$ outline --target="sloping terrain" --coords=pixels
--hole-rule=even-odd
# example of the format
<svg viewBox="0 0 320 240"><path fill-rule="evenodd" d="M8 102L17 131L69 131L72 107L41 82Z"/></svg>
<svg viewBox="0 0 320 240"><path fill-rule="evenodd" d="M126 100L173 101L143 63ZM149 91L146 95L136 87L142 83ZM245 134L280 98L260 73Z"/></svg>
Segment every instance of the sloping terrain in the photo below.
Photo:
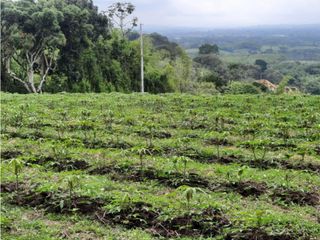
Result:
<svg viewBox="0 0 320 240"><path fill-rule="evenodd" d="M164 239L172 238L195 239L319 239L320 233L320 98L313 96L279 96L267 95L217 96L113 94L83 94L27 95L2 94L1 133L2 140L1 153L1 226L3 239Z"/></svg>

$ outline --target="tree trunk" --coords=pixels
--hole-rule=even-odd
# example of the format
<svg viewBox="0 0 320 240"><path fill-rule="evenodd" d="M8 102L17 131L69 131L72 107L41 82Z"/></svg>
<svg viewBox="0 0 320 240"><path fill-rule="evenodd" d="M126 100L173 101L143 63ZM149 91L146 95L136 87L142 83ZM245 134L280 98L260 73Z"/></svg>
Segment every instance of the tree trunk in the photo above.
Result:
<svg viewBox="0 0 320 240"><path fill-rule="evenodd" d="M28 69L28 74L27 72L28 78L28 84L30 88L33 93L37 93L37 91L34 85L34 75L33 64L31 64Z"/></svg>

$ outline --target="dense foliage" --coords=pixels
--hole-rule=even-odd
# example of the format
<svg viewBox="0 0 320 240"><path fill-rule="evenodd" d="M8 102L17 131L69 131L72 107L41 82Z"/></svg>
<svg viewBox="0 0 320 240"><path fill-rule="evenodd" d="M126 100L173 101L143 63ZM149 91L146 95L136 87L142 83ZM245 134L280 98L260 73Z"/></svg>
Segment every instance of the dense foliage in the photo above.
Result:
<svg viewBox="0 0 320 240"><path fill-rule="evenodd" d="M6 0L1 2L1 14L2 18L1 33L2 55L1 62L2 70L1 81L3 90L13 92L59 92L63 91L74 92L96 92L115 91L130 92L139 90L140 74L140 51L137 38L129 39L131 27L126 25L115 26L114 21L117 12L121 12L122 22L126 22L128 17L134 12L134 7L131 3L127 6L118 3L112 6L107 14L99 12L91 0L42 0L38 1L28 0L22 0L16 1ZM146 37L145 54L146 90L153 93L179 91L182 85L181 81L187 81L189 77L189 67L188 58L181 48L165 39L160 47L158 41L162 36L151 35ZM132 27L136 25L136 19L134 18Z"/></svg>

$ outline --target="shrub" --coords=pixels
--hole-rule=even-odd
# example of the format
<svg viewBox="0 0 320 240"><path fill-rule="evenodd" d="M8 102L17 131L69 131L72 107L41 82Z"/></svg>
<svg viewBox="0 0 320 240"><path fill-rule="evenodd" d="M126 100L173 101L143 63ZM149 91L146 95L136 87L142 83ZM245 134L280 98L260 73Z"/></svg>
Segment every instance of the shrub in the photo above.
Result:
<svg viewBox="0 0 320 240"><path fill-rule="evenodd" d="M188 93L189 92L193 94L209 94L211 95L219 93L216 89L216 87L214 83L208 82L195 82L191 84L190 84Z"/></svg>
<svg viewBox="0 0 320 240"><path fill-rule="evenodd" d="M250 83L233 82L226 88L225 92L231 94L257 94L261 93L261 90L252 84Z"/></svg>

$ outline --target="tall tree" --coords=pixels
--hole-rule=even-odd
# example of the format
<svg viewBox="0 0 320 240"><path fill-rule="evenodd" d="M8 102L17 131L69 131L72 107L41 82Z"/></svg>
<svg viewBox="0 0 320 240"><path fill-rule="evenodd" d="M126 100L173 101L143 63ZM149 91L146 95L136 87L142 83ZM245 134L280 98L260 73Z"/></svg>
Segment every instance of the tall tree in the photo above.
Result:
<svg viewBox="0 0 320 240"><path fill-rule="evenodd" d="M34 1L30 0L14 1L5 0L1 8L2 22L1 32L4 37L1 39L3 44L8 48L5 54L4 58L6 62L6 70L12 79L21 83L29 93L41 93L44 84L49 73L53 69L59 53L59 47L65 44L65 38L60 29L59 23L63 20L63 14L55 8L54 1L43 1L45 0ZM35 72L41 77L35 82Z"/></svg>
<svg viewBox="0 0 320 240"><path fill-rule="evenodd" d="M131 17L131 16L135 10L135 6L133 4L126 2L117 2L110 6L107 12L108 17L110 18L114 26L119 28L124 38L133 28L137 26L138 21L137 17Z"/></svg>
<svg viewBox="0 0 320 240"><path fill-rule="evenodd" d="M268 63L265 61L261 59L257 59L255 62L255 66L256 65L260 67L260 79L262 79L263 75L263 73L267 70L268 66Z"/></svg>

